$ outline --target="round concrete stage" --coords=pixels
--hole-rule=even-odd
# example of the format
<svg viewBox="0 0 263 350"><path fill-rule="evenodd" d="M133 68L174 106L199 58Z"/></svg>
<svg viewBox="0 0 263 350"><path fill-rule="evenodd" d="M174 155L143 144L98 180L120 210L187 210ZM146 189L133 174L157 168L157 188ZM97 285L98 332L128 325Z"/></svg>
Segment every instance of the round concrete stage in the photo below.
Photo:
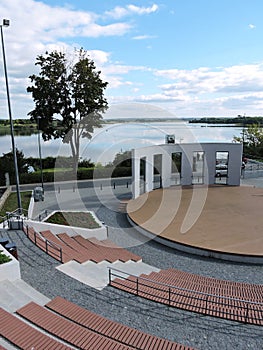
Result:
<svg viewBox="0 0 263 350"><path fill-rule="evenodd" d="M263 264L263 189L246 186L229 187L220 185L210 187L198 186L186 188L176 187L155 190L140 196L134 200L130 200L127 205L127 211L130 221L140 232L165 244L187 252L229 260Z"/></svg>

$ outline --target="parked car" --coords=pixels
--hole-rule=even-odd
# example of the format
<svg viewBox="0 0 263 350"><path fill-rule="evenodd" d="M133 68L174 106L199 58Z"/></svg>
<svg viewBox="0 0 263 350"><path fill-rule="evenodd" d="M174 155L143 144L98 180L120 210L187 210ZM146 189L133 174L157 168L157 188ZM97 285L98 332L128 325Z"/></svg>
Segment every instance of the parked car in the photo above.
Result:
<svg viewBox="0 0 263 350"><path fill-rule="evenodd" d="M44 201L44 192L42 187L35 187L33 193L34 200L35 202L40 201Z"/></svg>
<svg viewBox="0 0 263 350"><path fill-rule="evenodd" d="M217 164L216 167L216 177L226 177L228 173L228 166L225 164L220 163L222 164Z"/></svg>

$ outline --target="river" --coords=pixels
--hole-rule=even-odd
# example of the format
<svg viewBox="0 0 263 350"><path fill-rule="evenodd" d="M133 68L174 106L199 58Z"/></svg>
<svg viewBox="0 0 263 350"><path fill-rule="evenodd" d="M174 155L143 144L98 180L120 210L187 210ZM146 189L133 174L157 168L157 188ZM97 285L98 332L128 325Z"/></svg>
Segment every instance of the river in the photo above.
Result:
<svg viewBox="0 0 263 350"><path fill-rule="evenodd" d="M176 143L198 142L232 142L234 136L240 136L243 128L233 125L229 126L206 124L190 124L186 122L178 121L170 122L128 123L104 124L102 128L96 129L91 140L83 139L81 145L81 150L80 155L82 159L91 159L93 162L105 164L113 160L116 153L125 151L133 148L146 146L155 144L163 144L165 141L165 135L170 134L175 135L175 139ZM41 148L42 158L50 156L56 157L59 156L71 156L70 146L63 143L60 139L43 142L42 137L40 142ZM25 157L39 157L38 138L38 134L33 134L29 136L15 136L15 143L17 148L23 151ZM0 154L11 152L11 139L10 135L0 136Z"/></svg>

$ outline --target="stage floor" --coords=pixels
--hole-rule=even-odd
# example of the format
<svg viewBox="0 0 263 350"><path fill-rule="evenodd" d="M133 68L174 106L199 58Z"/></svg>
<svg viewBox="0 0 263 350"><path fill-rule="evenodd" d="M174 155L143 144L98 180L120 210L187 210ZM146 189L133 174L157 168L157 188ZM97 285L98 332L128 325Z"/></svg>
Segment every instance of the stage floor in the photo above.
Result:
<svg viewBox="0 0 263 350"><path fill-rule="evenodd" d="M183 189L180 187L171 187L167 189L159 189L142 195L134 200L130 200L127 205L127 212L132 221L137 225L151 233L174 242L189 246L220 252L253 256L263 256L263 189L247 186L233 187L220 185L209 187L192 187Z"/></svg>

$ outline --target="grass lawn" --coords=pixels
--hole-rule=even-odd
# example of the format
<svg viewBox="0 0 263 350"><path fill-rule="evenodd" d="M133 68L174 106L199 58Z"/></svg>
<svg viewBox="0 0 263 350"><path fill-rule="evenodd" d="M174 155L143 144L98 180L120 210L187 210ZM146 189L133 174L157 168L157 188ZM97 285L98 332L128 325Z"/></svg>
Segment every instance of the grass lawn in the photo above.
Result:
<svg viewBox="0 0 263 350"><path fill-rule="evenodd" d="M11 212L15 211L18 207L17 200L17 194L13 192L12 192L8 198L7 199L3 207L0 211L0 216L3 217L6 215L6 212ZM29 205L31 197L31 191L20 192L21 198L21 202L22 208L28 210ZM1 223L1 219L0 217L0 221Z"/></svg>
<svg viewBox="0 0 263 350"><path fill-rule="evenodd" d="M56 212L58 213L54 213L51 217L46 220L46 222L51 223L63 225L70 226L85 228L91 229L98 228L101 226L96 222L91 213L81 212Z"/></svg>

